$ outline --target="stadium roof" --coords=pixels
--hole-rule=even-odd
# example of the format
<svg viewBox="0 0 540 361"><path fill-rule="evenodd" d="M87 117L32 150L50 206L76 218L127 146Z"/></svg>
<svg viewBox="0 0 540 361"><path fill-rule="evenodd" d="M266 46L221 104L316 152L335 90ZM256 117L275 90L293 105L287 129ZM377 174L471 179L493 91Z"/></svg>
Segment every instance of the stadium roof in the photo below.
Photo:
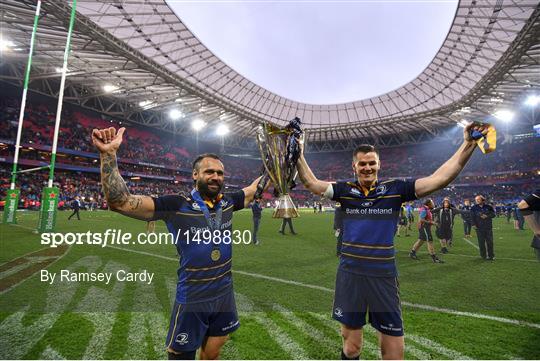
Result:
<svg viewBox="0 0 540 361"><path fill-rule="evenodd" d="M383 144L396 144L419 141L418 134L439 135L444 128L462 117L474 119L483 118L502 106L512 106L528 92L540 88L540 11L537 0L461 1L446 40L428 67L414 80L387 94L343 104L319 105L299 103L274 94L243 77L219 59L194 36L163 0L137 0L113 1L79 0L77 4L78 14L70 57L66 100L116 117L178 133L192 132L188 119L201 117L210 123L225 122L231 124L236 136L227 141L240 146L245 138L253 135L257 124L268 121L281 125L296 116L301 117L308 131L309 141L320 144L338 141L346 148L356 140ZM57 94L59 74L54 69L61 66L70 6L67 1L53 0L42 3L45 14L40 21L30 88L51 95ZM1 16L3 37L15 42L14 51L3 54L0 65L1 71L0 79L21 84L35 8L34 1L2 0ZM165 113L172 108L181 109L185 118L172 122ZM111 84L118 88L113 94L103 90L103 84Z"/></svg>

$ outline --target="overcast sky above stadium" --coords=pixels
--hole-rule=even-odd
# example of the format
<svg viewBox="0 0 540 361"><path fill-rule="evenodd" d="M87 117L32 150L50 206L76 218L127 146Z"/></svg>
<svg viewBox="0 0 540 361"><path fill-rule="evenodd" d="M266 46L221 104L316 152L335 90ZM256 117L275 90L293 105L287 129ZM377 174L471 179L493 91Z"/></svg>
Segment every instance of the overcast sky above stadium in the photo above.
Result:
<svg viewBox="0 0 540 361"><path fill-rule="evenodd" d="M450 28L457 6L458 0L406 1L284 1L220 0L204 1L168 0L169 5L194 34L219 58L248 79L269 90L293 100L315 104L327 104L340 103L367 98L388 92L414 79L430 63L442 44Z"/></svg>

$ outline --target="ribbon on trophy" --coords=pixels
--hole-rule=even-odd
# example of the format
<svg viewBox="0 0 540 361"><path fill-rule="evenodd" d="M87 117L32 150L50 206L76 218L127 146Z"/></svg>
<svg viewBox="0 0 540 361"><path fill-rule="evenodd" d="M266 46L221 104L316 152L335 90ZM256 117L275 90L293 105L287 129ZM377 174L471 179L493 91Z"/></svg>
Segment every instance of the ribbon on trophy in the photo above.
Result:
<svg viewBox="0 0 540 361"><path fill-rule="evenodd" d="M487 123L483 123L475 122L476 125L483 126L488 131L485 135L481 132L477 130L472 130L470 133L472 139L476 141L477 145L484 154L490 153L496 150L496 141L497 135L495 127L492 125Z"/></svg>
<svg viewBox="0 0 540 361"><path fill-rule="evenodd" d="M220 230L222 220L223 211L221 199L218 195L217 202L214 207L215 213L214 217L211 216L209 209L206 203L201 196L199 192L195 188L191 192L192 197L196 202L203 213L206 220L208 226L211 232L211 237L214 237L214 230ZM218 261L221 257L221 252L219 247L219 243L212 242L214 245L212 249L210 257L211 257L212 261Z"/></svg>
<svg viewBox="0 0 540 361"><path fill-rule="evenodd" d="M299 216L297 209L289 195L289 191L296 186L295 179L297 175L296 164L300 156L301 149L300 145L303 140L304 133L301 127L301 118L295 117L286 127L282 128L267 123L259 127L257 131L257 141L263 163L263 175L257 187L255 198L260 198L265 188L268 181L272 181L274 188L274 194L278 199L278 204L273 213L273 218L295 218Z"/></svg>

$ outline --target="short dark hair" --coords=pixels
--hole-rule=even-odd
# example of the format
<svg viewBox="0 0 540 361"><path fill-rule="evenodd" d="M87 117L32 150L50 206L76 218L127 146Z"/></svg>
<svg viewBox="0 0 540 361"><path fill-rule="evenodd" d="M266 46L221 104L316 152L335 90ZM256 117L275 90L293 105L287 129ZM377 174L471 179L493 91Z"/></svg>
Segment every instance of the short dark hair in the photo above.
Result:
<svg viewBox="0 0 540 361"><path fill-rule="evenodd" d="M215 159L221 161L221 160L218 155L217 155L213 153L205 153L197 156L192 165L192 170L198 170L201 162L204 158L210 158Z"/></svg>
<svg viewBox="0 0 540 361"><path fill-rule="evenodd" d="M356 157L358 153L364 153L375 152L378 156L379 154L379 153L375 146L367 144L361 144L363 145L359 145L353 152L353 158L355 158Z"/></svg>

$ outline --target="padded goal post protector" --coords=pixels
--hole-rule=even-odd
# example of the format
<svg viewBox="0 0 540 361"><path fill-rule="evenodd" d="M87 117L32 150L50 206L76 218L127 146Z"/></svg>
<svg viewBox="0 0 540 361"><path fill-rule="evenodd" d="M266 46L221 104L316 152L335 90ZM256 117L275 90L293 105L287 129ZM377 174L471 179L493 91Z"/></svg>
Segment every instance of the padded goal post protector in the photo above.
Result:
<svg viewBox="0 0 540 361"><path fill-rule="evenodd" d="M16 214L18 206L20 193L20 189L9 189L7 193L4 206L3 219L3 224L17 224Z"/></svg>
<svg viewBox="0 0 540 361"><path fill-rule="evenodd" d="M54 230L56 222L56 218L58 209L58 205L59 189L56 187L45 187L42 192L41 205L39 216L38 228L38 232L49 232Z"/></svg>

